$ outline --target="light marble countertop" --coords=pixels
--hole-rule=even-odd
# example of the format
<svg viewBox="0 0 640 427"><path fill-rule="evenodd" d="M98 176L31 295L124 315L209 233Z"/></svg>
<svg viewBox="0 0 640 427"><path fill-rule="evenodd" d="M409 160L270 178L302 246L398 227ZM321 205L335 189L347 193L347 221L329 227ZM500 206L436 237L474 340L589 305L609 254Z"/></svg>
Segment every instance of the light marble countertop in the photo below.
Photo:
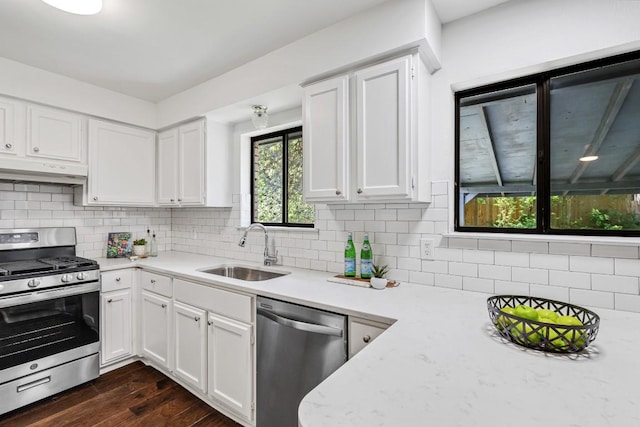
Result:
<svg viewBox="0 0 640 427"><path fill-rule="evenodd" d="M261 282L248 282L201 273L196 269L227 263L258 265L250 262L168 251L155 258L140 259L134 262L121 259L97 259L103 270L138 267L249 293L273 297L362 317L398 319L389 329L308 394L299 406L299 422L302 427L440 426L599 427L640 426L640 315L598 308L592 309L601 316L600 331L595 341L581 355L555 355L531 350L506 342L497 335L488 318L485 294L402 283L399 287L377 290L326 282L331 273L277 266L272 269L290 271L288 276Z"/></svg>

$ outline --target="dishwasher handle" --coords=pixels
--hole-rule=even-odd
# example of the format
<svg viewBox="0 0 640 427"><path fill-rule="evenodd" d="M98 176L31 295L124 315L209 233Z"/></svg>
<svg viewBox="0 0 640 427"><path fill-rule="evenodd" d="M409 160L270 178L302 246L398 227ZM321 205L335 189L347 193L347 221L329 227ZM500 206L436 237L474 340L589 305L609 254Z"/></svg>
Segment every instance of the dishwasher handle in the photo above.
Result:
<svg viewBox="0 0 640 427"><path fill-rule="evenodd" d="M299 330L307 332L340 337L343 337L343 330L339 328L304 322L283 317L266 310L258 308L257 313L279 324Z"/></svg>

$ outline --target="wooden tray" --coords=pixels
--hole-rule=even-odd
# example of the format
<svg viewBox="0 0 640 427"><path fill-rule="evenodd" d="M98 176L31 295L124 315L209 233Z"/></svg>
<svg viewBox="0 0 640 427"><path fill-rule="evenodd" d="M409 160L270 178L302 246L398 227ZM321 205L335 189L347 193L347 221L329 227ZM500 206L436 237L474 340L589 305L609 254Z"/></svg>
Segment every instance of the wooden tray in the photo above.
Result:
<svg viewBox="0 0 640 427"><path fill-rule="evenodd" d="M366 287L370 287L370 279L366 279L355 277L346 277L343 275L336 275L327 279L327 281L332 282L344 284L353 286ZM387 288L392 287L397 287L400 283L394 280L388 280Z"/></svg>

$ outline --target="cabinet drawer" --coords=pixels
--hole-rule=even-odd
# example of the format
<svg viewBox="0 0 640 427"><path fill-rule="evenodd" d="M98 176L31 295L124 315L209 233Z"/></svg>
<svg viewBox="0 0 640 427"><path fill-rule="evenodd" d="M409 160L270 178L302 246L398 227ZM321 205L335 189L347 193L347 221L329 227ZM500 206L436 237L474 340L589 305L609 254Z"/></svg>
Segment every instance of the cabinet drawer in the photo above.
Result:
<svg viewBox="0 0 640 427"><path fill-rule="evenodd" d="M389 325L362 319L351 319L349 326L349 357L351 358L387 329Z"/></svg>
<svg viewBox="0 0 640 427"><path fill-rule="evenodd" d="M173 297L172 286L172 279L169 277L145 271L141 271L141 282L142 288L167 297Z"/></svg>
<svg viewBox="0 0 640 427"><path fill-rule="evenodd" d="M118 270L105 272L101 273L101 288L102 292L105 292L122 289L131 288L133 283L133 269L124 269L122 270Z"/></svg>
<svg viewBox="0 0 640 427"><path fill-rule="evenodd" d="M220 315L247 323L252 323L252 297L199 284L178 279L174 279L174 283L175 299Z"/></svg>

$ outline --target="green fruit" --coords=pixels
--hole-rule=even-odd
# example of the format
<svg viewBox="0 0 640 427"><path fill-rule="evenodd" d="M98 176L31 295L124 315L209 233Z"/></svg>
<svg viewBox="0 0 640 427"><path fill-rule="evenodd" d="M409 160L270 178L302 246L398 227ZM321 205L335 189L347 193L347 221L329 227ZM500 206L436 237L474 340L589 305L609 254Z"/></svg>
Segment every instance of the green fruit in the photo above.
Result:
<svg viewBox="0 0 640 427"><path fill-rule="evenodd" d="M538 312L533 308L527 305L520 305L515 308L514 314L517 316L530 320L538 320Z"/></svg>
<svg viewBox="0 0 640 427"><path fill-rule="evenodd" d="M569 326L583 326L583 323L577 318L573 316L559 316L556 321L557 324Z"/></svg>
<svg viewBox="0 0 640 427"><path fill-rule="evenodd" d="M552 321L555 322L559 316L555 311L547 309L538 309L537 311L540 319L544 318Z"/></svg>
<svg viewBox="0 0 640 427"><path fill-rule="evenodd" d="M499 315L496 319L496 325L499 330L502 330L512 323L511 319L505 316ZM505 307L499 310L502 312L505 313L512 315L514 314L514 308L512 307Z"/></svg>
<svg viewBox="0 0 640 427"><path fill-rule="evenodd" d="M563 328L556 327L559 333L563 335L566 338L558 337L558 339L564 343L565 339L573 343L576 347L581 347L585 344L586 340L585 335L582 330L571 330ZM559 316L556 322L558 325L573 326L583 326L582 322L574 316Z"/></svg>
<svg viewBox="0 0 640 427"><path fill-rule="evenodd" d="M537 333L532 333L534 328L521 322L519 322L512 327L510 331L511 334L517 342L522 343L539 343L541 340L541 336Z"/></svg>

